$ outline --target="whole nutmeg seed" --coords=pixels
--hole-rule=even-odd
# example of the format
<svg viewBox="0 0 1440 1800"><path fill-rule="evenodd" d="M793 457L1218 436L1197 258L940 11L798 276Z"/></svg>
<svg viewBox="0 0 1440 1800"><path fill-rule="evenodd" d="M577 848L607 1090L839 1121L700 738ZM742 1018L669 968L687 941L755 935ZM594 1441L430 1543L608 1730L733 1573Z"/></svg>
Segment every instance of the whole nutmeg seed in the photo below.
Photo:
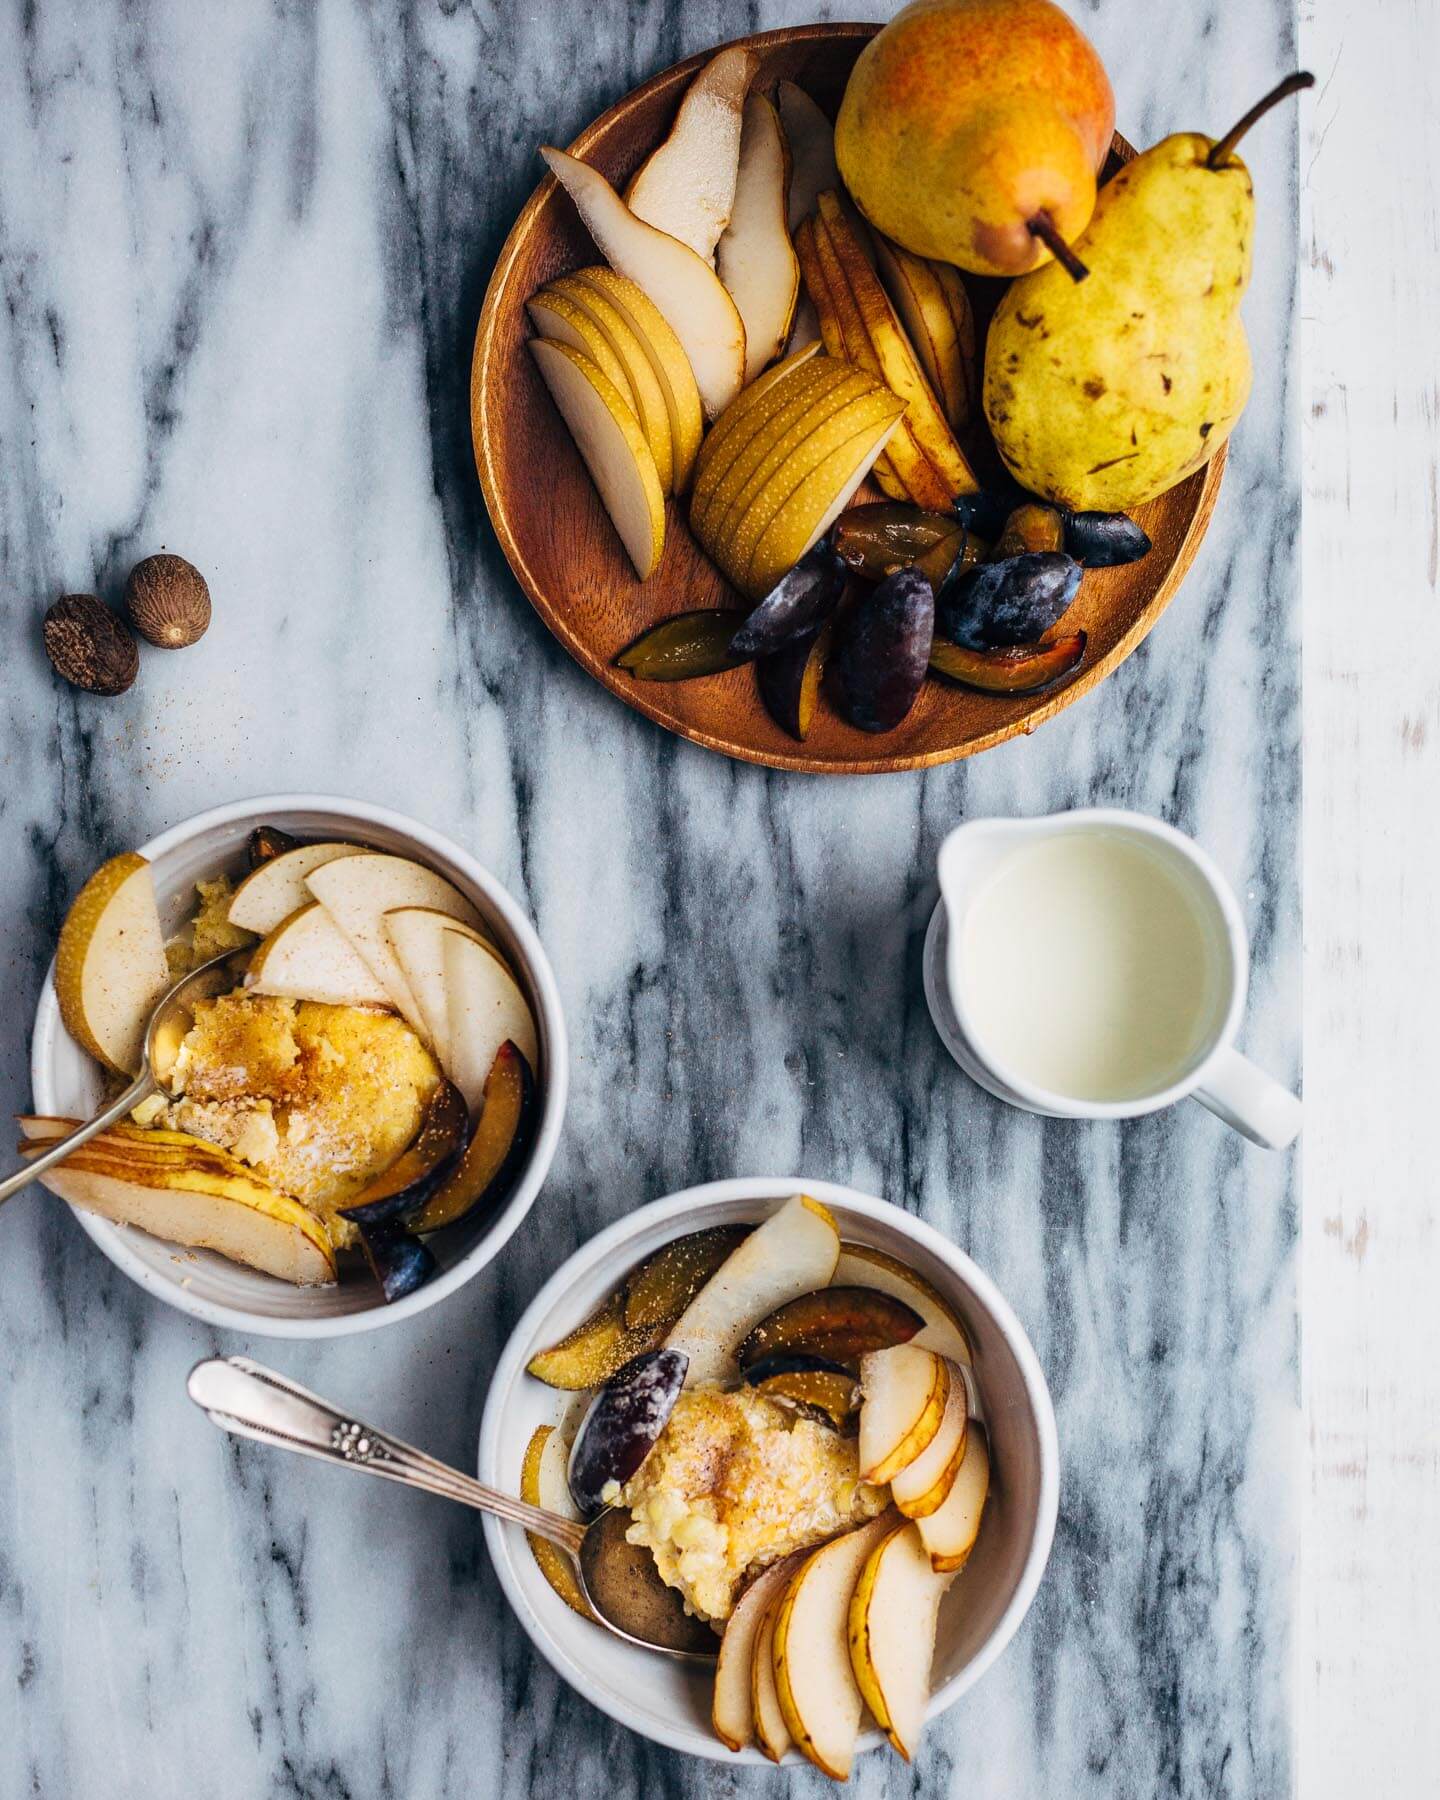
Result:
<svg viewBox="0 0 1440 1800"><path fill-rule="evenodd" d="M149 556L135 566L128 579L125 592L126 609L137 631L154 646L170 649L186 647L196 642L205 632L211 619L211 600L206 580L192 564L178 555L163 553Z"/></svg>
<svg viewBox="0 0 1440 1800"><path fill-rule="evenodd" d="M139 664L138 646L121 620L93 594L65 594L48 609L43 620L43 636L46 653L58 673L72 685L99 695L112 696L125 692L135 681Z"/></svg>

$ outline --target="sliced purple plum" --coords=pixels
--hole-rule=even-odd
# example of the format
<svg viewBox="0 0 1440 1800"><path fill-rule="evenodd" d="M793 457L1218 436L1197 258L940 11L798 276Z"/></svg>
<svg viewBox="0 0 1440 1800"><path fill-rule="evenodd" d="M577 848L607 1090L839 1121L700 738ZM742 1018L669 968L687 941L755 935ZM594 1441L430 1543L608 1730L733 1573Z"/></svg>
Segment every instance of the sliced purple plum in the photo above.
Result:
<svg viewBox="0 0 1440 1800"><path fill-rule="evenodd" d="M582 1419L571 1449L567 1476L572 1497L582 1516L591 1517L608 1503L603 1494L611 1481L622 1487L638 1470L663 1431L683 1389L690 1358L680 1350L658 1349L634 1357L599 1389Z"/></svg>
<svg viewBox="0 0 1440 1800"><path fill-rule="evenodd" d="M895 570L856 603L838 622L835 651L830 660L838 709L850 723L867 732L887 732L901 723L911 710L926 673L935 628L935 594L928 578L913 567Z"/></svg>
<svg viewBox="0 0 1440 1800"><path fill-rule="evenodd" d="M730 641L731 652L740 657L758 657L773 654L812 634L836 606L844 585L845 567L827 543L821 542L788 571L752 611Z"/></svg>
<svg viewBox="0 0 1440 1800"><path fill-rule="evenodd" d="M971 650L982 651L1034 643L1055 625L1073 601L1081 581L1081 565L1061 551L1025 552L999 561L955 569L943 583L936 604L936 631L944 638Z"/></svg>

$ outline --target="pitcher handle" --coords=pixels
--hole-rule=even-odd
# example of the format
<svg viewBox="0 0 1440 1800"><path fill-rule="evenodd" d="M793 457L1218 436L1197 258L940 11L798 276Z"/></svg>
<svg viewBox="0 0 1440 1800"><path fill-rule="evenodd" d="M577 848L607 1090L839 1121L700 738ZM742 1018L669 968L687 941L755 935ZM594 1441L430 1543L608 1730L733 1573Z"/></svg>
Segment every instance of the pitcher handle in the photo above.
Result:
<svg viewBox="0 0 1440 1800"><path fill-rule="evenodd" d="M1233 1129L1264 1149L1286 1149L1300 1133L1303 1113L1301 1101L1288 1089L1238 1051L1227 1048L1216 1061L1203 1084L1194 1091L1193 1097Z"/></svg>

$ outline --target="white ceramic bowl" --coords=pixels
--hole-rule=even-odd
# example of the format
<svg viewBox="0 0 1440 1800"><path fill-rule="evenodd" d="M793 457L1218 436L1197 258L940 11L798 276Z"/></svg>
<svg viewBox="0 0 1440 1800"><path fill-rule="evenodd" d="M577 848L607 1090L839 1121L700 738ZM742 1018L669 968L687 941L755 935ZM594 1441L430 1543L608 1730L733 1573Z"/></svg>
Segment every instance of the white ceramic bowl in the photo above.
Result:
<svg viewBox="0 0 1440 1800"><path fill-rule="evenodd" d="M1054 1411L1037 1357L1016 1316L987 1275L937 1231L888 1203L830 1183L797 1178L745 1178L710 1183L646 1205L601 1233L564 1264L527 1309L506 1345L491 1384L481 1430L477 1471L482 1482L517 1493L524 1447L536 1426L557 1420L564 1398L524 1373L528 1358L582 1321L640 1259L680 1234L720 1224L763 1219L785 1196L804 1191L832 1209L846 1239L888 1251L924 1276L959 1313L974 1348L974 1370L992 1442L992 1489L978 1543L941 1607L930 1718L952 1706L994 1662L1014 1634L1034 1597L1050 1551L1057 1516L1059 1460ZM768 1765L758 1751L727 1751L710 1729L711 1676L707 1670L631 1648L573 1613L544 1581L520 1529L485 1517L487 1548L510 1603L537 1648L567 1682L617 1721L666 1746L719 1761ZM866 1749L884 1742L877 1730L861 1739Z"/></svg>
<svg viewBox="0 0 1440 1800"><path fill-rule="evenodd" d="M342 838L418 859L447 877L474 903L515 970L535 1014L540 1050L538 1127L528 1162L502 1210L467 1227L463 1222L433 1242L440 1269L425 1286L387 1307L374 1284L361 1280L324 1288L298 1288L208 1252L183 1250L143 1232L76 1210L83 1229L114 1263L149 1292L209 1324L257 1335L296 1339L340 1336L394 1324L435 1304L471 1278L497 1255L535 1200L557 1148L567 1093L567 1039L556 981L534 929L508 892L462 847L414 820L363 802L329 795L271 795L218 807L183 822L138 848L153 864L157 898L167 934L178 928L194 905L194 882L221 873L244 874L249 832L263 822L305 838ZM54 989L52 961L39 1001L32 1040L32 1086L39 1113L88 1116L101 1099L101 1071L63 1028Z"/></svg>

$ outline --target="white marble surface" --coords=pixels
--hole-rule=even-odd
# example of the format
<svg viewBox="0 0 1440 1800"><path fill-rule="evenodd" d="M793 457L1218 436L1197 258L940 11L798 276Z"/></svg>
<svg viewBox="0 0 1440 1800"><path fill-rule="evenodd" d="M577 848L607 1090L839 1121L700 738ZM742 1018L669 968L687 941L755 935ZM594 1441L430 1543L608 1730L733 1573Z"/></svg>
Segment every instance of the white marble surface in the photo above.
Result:
<svg viewBox="0 0 1440 1800"><path fill-rule="evenodd" d="M646 72L738 31L808 16L799 4L496 8L6 3L0 14L0 536L8 653L1 659L3 1108L27 1100L25 1025L66 898L97 860L214 801L286 786L351 792L416 813L471 845L530 908L554 961L573 1030L573 1098L564 1145L534 1218L487 1275L407 1329L321 1348L268 1347L277 1366L461 1464L471 1459L487 1375L509 1324L559 1258L598 1226L648 1197L722 1173L807 1170L887 1194L952 1232L1000 1282L1032 1332L1056 1395L1065 1471L1057 1551L1033 1614L1004 1660L930 1738L912 1776L875 1757L853 1779L859 1794L1277 1796L1291 1783L1292 1588L1298 1492L1295 1160L1251 1151L1196 1107L1117 1131L1022 1118L964 1084L930 1031L917 976L937 842L960 817L1109 800L1154 811L1193 831L1234 879L1255 939L1254 994L1243 1045L1287 1079L1298 1076L1299 655L1292 315L1295 283L1295 118L1271 121L1251 146L1262 215L1249 318L1258 376L1209 541L1159 631L1111 681L1031 739L923 776L817 783L730 765L631 716L569 664L516 593L486 525L467 444L468 348L491 260L536 174L535 143L567 137ZM243 1348L138 1297L55 1202L32 1196L0 1217L0 1618L0 1796L724 1795L737 1780L628 1736L555 1681L506 1612L471 1516L223 1441L183 1400L184 1373L200 1354ZM1297 56L1288 0L1237 8L1106 0L1084 14L1113 74L1127 136L1225 124ZM140 683L119 702L76 695L53 679L38 647L38 613L61 590L114 590L133 558L167 545L210 576L217 618L196 649L145 655ZM805 1773L746 1778L746 1792L821 1792Z"/></svg>

